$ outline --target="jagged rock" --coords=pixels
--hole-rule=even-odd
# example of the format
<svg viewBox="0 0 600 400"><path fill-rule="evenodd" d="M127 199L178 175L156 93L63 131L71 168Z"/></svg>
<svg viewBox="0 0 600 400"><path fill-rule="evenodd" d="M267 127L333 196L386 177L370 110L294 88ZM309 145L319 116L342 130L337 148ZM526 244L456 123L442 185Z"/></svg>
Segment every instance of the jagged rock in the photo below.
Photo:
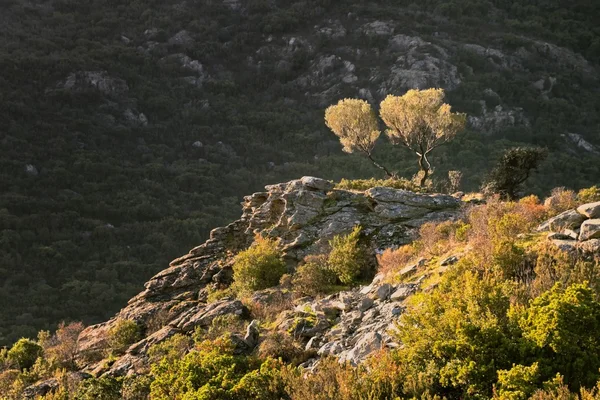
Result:
<svg viewBox="0 0 600 400"><path fill-rule="evenodd" d="M561 250L567 252L571 252L575 251L578 244L579 243L575 240L556 240L556 239L551 241L553 244Z"/></svg>
<svg viewBox="0 0 600 400"><path fill-rule="evenodd" d="M332 355L336 355L342 352L344 349L342 345L339 341L335 341L333 342L327 343L322 346L317 352L318 355L323 356Z"/></svg>
<svg viewBox="0 0 600 400"><path fill-rule="evenodd" d="M258 320L253 320L248 326L244 337L244 341L247 343L250 348L253 348L258 344L260 333Z"/></svg>
<svg viewBox="0 0 600 400"><path fill-rule="evenodd" d="M78 91L86 90L91 87L106 95L117 96L125 94L129 89L128 84L122 79L110 77L107 71L79 71L70 74L65 81L58 85L63 88Z"/></svg>
<svg viewBox="0 0 600 400"><path fill-rule="evenodd" d="M406 284L408 285L401 285L391 294L390 299L390 300L395 301L399 301L403 300L413 293L414 293L415 289L414 285Z"/></svg>
<svg viewBox="0 0 600 400"><path fill-rule="evenodd" d="M416 207L420 207L431 210L435 210L453 208L457 208L460 204L460 200L448 195L440 194L420 194L400 189L395 189L384 187L376 187L370 189L365 192L365 195L377 202L393 202Z"/></svg>
<svg viewBox="0 0 600 400"><path fill-rule="evenodd" d="M550 240L576 240L578 239L578 235L575 231L568 229L561 232L551 232L549 233L547 238Z"/></svg>
<svg viewBox="0 0 600 400"><path fill-rule="evenodd" d="M595 219L600 217L600 202L593 202L595 203L590 203L582 205L577 208L577 212L591 219Z"/></svg>
<svg viewBox="0 0 600 400"><path fill-rule="evenodd" d="M78 358L89 372L125 375L147 367L147 352L150 346L161 342L176 333L190 334L197 326L208 327L217 316L230 314L248 317L248 309L238 300L224 299L211 304L205 304L209 291L215 288L224 288L232 283L232 256L252 245L256 233L278 239L283 255L291 271L306 256L324 251L333 236L350 232L357 225L361 225L370 240L364 244L374 260L376 250L408 243L414 239L420 225L428 221L456 217L459 213L460 200L446 195L429 195L388 188L375 188L362 192L335 189L331 182L313 177L305 177L300 179L268 186L264 192L258 192L244 198L241 218L224 227L213 229L208 240L170 263L169 267L152 277L145 285L145 290L130 300L127 306L114 318L106 322L86 328L80 335L78 345ZM288 332L303 340L318 336L320 341L313 341L315 348L338 341L335 346L325 348L336 353L351 350L365 333L378 332L383 336L390 322L403 312L403 308L387 300L394 291L394 286L382 282L384 275L377 275L368 287L343 292L318 300L307 298L295 304L308 303L308 307L281 313L277 320L278 329ZM94 354L101 357L106 346L107 332L121 319L133 320L148 334L135 344L107 370L99 359L84 361L84 354ZM273 302L292 305L291 295L278 288L253 293L252 300L257 306L267 306ZM418 210L418 213L404 216L397 210L394 223L380 212L384 208L399 210ZM148 329L157 318L161 320L160 328L154 332ZM250 333L246 347L252 348L254 333Z"/></svg>
<svg viewBox="0 0 600 400"><path fill-rule="evenodd" d="M399 275L400 276L402 277L407 276L414 274L417 270L418 269L418 265L416 264L412 264L414 265L409 265L400 270Z"/></svg>
<svg viewBox="0 0 600 400"><path fill-rule="evenodd" d="M458 263L458 258L455 254L444 259L440 262L440 266L449 266L455 264L457 261Z"/></svg>
<svg viewBox="0 0 600 400"><path fill-rule="evenodd" d="M194 330L197 326L208 327L216 317L227 315L233 315L242 317L246 317L249 313L248 309L238 300L223 300L210 304L191 309L177 320L172 323L184 332L189 332Z"/></svg>
<svg viewBox="0 0 600 400"><path fill-rule="evenodd" d="M539 232L546 231L552 231L556 232L565 229L575 229L579 227L586 218L575 210L568 210L548 220L539 226L535 229Z"/></svg>
<svg viewBox="0 0 600 400"><path fill-rule="evenodd" d="M332 182L322 179L314 177L304 176L306 177L301 178L301 181L304 186L314 189L324 191L332 190L335 186Z"/></svg>
<svg viewBox="0 0 600 400"><path fill-rule="evenodd" d="M596 254L600 255L600 239L592 239L581 242L580 242L578 246L584 253L592 254Z"/></svg>
<svg viewBox="0 0 600 400"><path fill-rule="evenodd" d="M598 154L600 153L600 149L596 146L584 139L581 135L574 133L567 133L560 136L564 137L571 143L577 146L578 148L591 153Z"/></svg>
<svg viewBox="0 0 600 400"><path fill-rule="evenodd" d="M366 311L373 306L374 302L373 299L366 297L364 297L359 303L358 308L361 312L365 312Z"/></svg>
<svg viewBox="0 0 600 400"><path fill-rule="evenodd" d="M369 332L361 338L351 350L343 357L341 357L340 361L349 361L351 364L356 365L362 361L370 354L382 348L382 336L377 332Z"/></svg>
<svg viewBox="0 0 600 400"><path fill-rule="evenodd" d="M579 239L581 241L587 241L585 240L600 238L600 219L590 219L585 221L581 224Z"/></svg>
<svg viewBox="0 0 600 400"><path fill-rule="evenodd" d="M378 299L383 300L387 300L389 297L393 289L393 286L387 283L385 283L377 288L375 292L376 295Z"/></svg>

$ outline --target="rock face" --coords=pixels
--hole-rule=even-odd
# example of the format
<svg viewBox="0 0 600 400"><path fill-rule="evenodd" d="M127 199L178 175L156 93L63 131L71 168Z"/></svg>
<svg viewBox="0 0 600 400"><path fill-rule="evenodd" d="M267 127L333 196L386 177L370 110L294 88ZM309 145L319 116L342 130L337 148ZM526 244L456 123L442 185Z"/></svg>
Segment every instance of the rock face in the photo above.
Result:
<svg viewBox="0 0 600 400"><path fill-rule="evenodd" d="M145 367L147 350L153 344L158 343L177 333L190 333L197 327L208 327L214 318L223 315L237 315L243 318L249 318L248 310L240 301L232 299L206 303L210 289L227 287L232 281L232 259L235 254L251 245L256 234L277 238L285 260L292 270L305 256L323 251L333 236L350 232L357 225L361 225L372 252L408 243L414 239L420 225L428 221L455 218L459 213L460 200L447 195L428 195L387 188L373 188L364 192L336 190L331 182L312 177L305 177L298 180L267 186L265 192L255 193L244 198L242 218L224 227L214 229L205 243L192 249L189 253L171 262L170 266L153 277L145 285L145 290L130 300L127 306L112 319L104 323L88 327L80 335L78 345L79 361L86 366L84 370L98 375L106 373L116 375L133 373ZM399 303L416 288L412 286L402 287L377 283L382 277L376 277L372 286L366 289L340 293L317 304L323 317L305 324L293 324L296 333L308 339L315 337L311 344L324 353L334 353L338 351L351 362L358 362L367 353L390 342L386 332L392 322L403 311ZM121 319L134 320L141 329L143 339L131 346L124 355L109 367L97 361L107 344L107 332ZM257 337L256 324L248 328L247 340L239 339L249 347L256 344ZM325 314L339 318L339 328L330 330L326 336L320 337L321 332L332 327L331 322ZM364 338L360 332L378 332L374 337Z"/></svg>

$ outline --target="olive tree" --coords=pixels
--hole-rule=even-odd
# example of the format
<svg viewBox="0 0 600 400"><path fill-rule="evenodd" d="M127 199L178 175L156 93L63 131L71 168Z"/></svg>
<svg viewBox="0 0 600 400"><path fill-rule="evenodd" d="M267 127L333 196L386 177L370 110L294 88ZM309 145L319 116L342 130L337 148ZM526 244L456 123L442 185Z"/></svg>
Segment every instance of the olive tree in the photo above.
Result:
<svg viewBox="0 0 600 400"><path fill-rule="evenodd" d="M421 174L420 186L424 186L431 170L431 165L427 155L439 146L455 138L458 132L464 128L467 115L459 113L452 113L450 104L444 103L444 89L429 89L427 90L410 90L403 96L388 95L382 102L380 106L380 115L387 127L386 133L393 144L403 145L418 155Z"/></svg>
<svg viewBox="0 0 600 400"><path fill-rule="evenodd" d="M388 176L393 178L394 176L387 168L381 165L374 160L372 154L375 144L381 133L378 127L378 122L375 113L370 105L366 101L358 99L343 99L336 104L327 108L325 114L325 121L327 125L339 139L343 147L343 151L348 153L361 152L377 167L385 172Z"/></svg>

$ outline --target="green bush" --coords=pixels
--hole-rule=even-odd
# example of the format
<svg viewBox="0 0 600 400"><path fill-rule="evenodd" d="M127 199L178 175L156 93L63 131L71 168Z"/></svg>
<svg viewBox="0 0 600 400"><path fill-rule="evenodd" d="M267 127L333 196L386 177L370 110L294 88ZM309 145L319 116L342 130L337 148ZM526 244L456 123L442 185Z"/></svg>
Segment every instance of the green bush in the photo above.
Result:
<svg viewBox="0 0 600 400"><path fill-rule="evenodd" d="M331 251L328 257L328 264L329 268L343 284L355 284L365 269L365 264L366 260L365 253L359 242L361 230L361 226L356 226L349 235L337 235L330 241Z"/></svg>
<svg viewBox="0 0 600 400"><path fill-rule="evenodd" d="M372 178L370 179L357 179L353 180L349 179L343 179L338 183L336 185L336 189L364 191L376 187L387 187L397 189L402 189L420 193L423 189L412 182L404 178L394 179L378 179Z"/></svg>
<svg viewBox="0 0 600 400"><path fill-rule="evenodd" d="M37 343L29 339L23 338L14 344L8 352L7 357L9 361L16 363L21 370L28 369L34 365L38 357L42 355L43 351L42 347Z"/></svg>
<svg viewBox="0 0 600 400"><path fill-rule="evenodd" d="M597 186L593 186L588 188L582 189L578 192L577 197L577 203L583 204L600 201L600 190Z"/></svg>
<svg viewBox="0 0 600 400"><path fill-rule="evenodd" d="M277 245L276 241L270 239L257 236L253 245L249 248L241 252L235 257L233 267L233 275L235 287L242 292L246 292L264 289L278 284L280 279L287 269Z"/></svg>
<svg viewBox="0 0 600 400"><path fill-rule="evenodd" d="M131 344L137 342L140 338L140 330L138 325L133 320L118 320L114 326L108 331L108 338L109 348L112 354L123 354Z"/></svg>
<svg viewBox="0 0 600 400"><path fill-rule="evenodd" d="M99 378L92 378L83 381L79 387L75 396L75 399L80 400L122 400L121 391L121 387L122 383L121 379L117 379L110 377L101 377Z"/></svg>
<svg viewBox="0 0 600 400"><path fill-rule="evenodd" d="M305 259L304 263L298 267L292 279L292 286L294 291L307 295L313 296L326 293L335 282L336 277L332 270L331 271L328 265L327 256L321 255L319 256L310 256Z"/></svg>

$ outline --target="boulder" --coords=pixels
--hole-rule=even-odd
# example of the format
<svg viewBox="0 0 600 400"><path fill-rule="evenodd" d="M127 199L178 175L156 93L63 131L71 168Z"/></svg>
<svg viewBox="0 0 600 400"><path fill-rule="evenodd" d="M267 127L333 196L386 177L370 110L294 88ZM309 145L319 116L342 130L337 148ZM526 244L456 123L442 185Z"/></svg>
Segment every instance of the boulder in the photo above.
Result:
<svg viewBox="0 0 600 400"><path fill-rule="evenodd" d="M333 189L335 185L331 182L320 178L306 176L300 179L303 185L309 188L318 190L323 191L328 191Z"/></svg>
<svg viewBox="0 0 600 400"><path fill-rule="evenodd" d="M367 356L376 351L382 349L382 337L380 333L376 332L369 332L361 337L356 344L340 361L349 361L352 365L356 365L363 361Z"/></svg>
<svg viewBox="0 0 600 400"><path fill-rule="evenodd" d="M600 239L592 239L581 242L580 241L579 248L580 250L585 253L592 254L600 254Z"/></svg>
<svg viewBox="0 0 600 400"><path fill-rule="evenodd" d="M555 239L550 241L561 250L563 251L570 252L575 251L578 243L576 240L559 240Z"/></svg>
<svg viewBox="0 0 600 400"><path fill-rule="evenodd" d="M585 241L591 239L600 238L600 219L590 219L585 221L584 221L581 227L579 238L580 241Z"/></svg>
<svg viewBox="0 0 600 400"><path fill-rule="evenodd" d="M586 218L575 210L568 210L548 220L542 224L536 229L538 232L549 231L559 232L565 229L577 229Z"/></svg>
<svg viewBox="0 0 600 400"><path fill-rule="evenodd" d="M375 293L378 299L383 301L388 299L393 289L393 286L387 283L385 283L378 287L375 291Z"/></svg>
<svg viewBox="0 0 600 400"><path fill-rule="evenodd" d="M250 348L254 348L258 343L260 334L259 325L257 320L253 320L248 326L244 337L244 341L247 343Z"/></svg>
<svg viewBox="0 0 600 400"><path fill-rule="evenodd" d="M413 293L414 293L415 289L414 285L401 285L390 295L390 300L395 301L399 301L403 300L409 296Z"/></svg>
<svg viewBox="0 0 600 400"><path fill-rule="evenodd" d="M593 219L600 218L600 201L598 202L590 203L582 205L577 208L577 212L587 217L588 218Z"/></svg>

